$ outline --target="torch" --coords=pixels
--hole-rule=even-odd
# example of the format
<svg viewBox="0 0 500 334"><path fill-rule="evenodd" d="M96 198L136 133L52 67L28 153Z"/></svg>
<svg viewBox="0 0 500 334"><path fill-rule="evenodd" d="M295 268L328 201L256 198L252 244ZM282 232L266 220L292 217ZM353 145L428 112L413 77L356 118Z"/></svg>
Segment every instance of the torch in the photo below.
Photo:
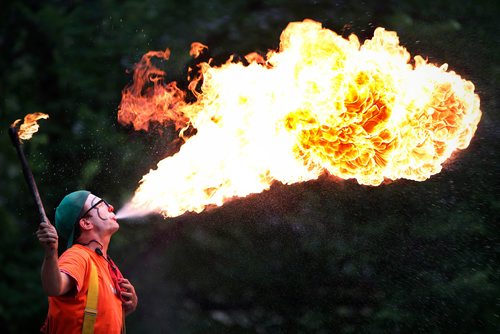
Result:
<svg viewBox="0 0 500 334"><path fill-rule="evenodd" d="M21 163L24 176L37 207L39 218L41 222L48 221L40 195L32 172L22 149L22 139L27 140L31 138L33 134L38 131L38 127L37 120L41 118L48 118L48 115L41 113L35 113L26 115L23 122L18 129L18 124L21 120L16 120L9 128L9 135L16 150Z"/></svg>

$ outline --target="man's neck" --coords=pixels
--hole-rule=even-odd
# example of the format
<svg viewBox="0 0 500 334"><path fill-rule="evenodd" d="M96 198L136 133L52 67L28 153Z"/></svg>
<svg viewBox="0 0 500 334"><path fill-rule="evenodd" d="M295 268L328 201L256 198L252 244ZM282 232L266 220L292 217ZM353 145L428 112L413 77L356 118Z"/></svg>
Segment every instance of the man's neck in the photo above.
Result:
<svg viewBox="0 0 500 334"><path fill-rule="evenodd" d="M91 239L89 237L88 241L87 239L79 239L77 243L94 251L96 251L97 248L101 251L97 254L99 254L105 257L106 259L107 255L107 251L109 243L109 240L105 240Z"/></svg>

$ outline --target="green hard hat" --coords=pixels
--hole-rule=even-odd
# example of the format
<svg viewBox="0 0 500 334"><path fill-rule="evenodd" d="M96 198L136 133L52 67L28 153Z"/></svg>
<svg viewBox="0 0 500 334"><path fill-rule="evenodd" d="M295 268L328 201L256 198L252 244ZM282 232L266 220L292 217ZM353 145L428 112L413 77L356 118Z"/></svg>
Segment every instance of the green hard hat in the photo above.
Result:
<svg viewBox="0 0 500 334"><path fill-rule="evenodd" d="M67 248L71 247L73 243L75 224L90 193L88 190L79 190L66 195L56 209L55 216L55 224L58 235L67 241Z"/></svg>

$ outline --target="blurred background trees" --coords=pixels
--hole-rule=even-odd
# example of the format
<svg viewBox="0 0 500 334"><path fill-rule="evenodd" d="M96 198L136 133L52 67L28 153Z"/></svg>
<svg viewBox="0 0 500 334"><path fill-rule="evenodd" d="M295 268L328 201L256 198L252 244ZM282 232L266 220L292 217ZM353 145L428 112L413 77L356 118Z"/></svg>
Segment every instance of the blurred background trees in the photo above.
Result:
<svg viewBox="0 0 500 334"><path fill-rule="evenodd" d="M0 2L0 116L3 125L0 130L0 328L7 333L35 333L44 319L47 305L40 286L39 274L42 252L35 239L36 213L7 133L8 124L36 110L50 115L50 120L41 120L41 131L24 146L51 220L62 195L84 187L119 205L131 196L140 178L162 158L172 153L173 129L166 129L161 137L121 127L115 120L122 90L129 81L132 67L146 51L172 49L171 61L164 65L170 79L185 83L190 42L199 41L209 46L214 62L223 62L232 54L242 56L255 50L262 53L278 47L280 33L289 22L311 18L344 36L354 33L362 39L371 37L377 25L396 31L412 55L420 54L437 64L449 63L450 68L473 82L481 98L482 120L469 149L458 153L441 173L424 182L399 181L378 187L365 187L350 181L338 182L325 178L292 186L274 185L269 191L233 201L217 209L166 220L156 216L125 224L112 243L112 254L138 290L140 305L136 313L128 317L127 325L131 333L328 333L377 332L386 333L494 333L500 328L499 286L499 112L497 87L500 81L498 1L421 0L417 1L301 1L289 0L259 1L115 1L8 0Z"/></svg>

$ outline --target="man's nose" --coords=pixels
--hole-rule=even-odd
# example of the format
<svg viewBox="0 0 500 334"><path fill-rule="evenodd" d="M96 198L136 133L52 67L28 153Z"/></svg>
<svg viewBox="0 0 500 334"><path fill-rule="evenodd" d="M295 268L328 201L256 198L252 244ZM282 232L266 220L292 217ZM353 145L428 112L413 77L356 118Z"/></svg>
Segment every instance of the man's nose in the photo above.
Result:
<svg viewBox="0 0 500 334"><path fill-rule="evenodd" d="M114 212L114 207L111 205L109 205L108 208L108 212Z"/></svg>

